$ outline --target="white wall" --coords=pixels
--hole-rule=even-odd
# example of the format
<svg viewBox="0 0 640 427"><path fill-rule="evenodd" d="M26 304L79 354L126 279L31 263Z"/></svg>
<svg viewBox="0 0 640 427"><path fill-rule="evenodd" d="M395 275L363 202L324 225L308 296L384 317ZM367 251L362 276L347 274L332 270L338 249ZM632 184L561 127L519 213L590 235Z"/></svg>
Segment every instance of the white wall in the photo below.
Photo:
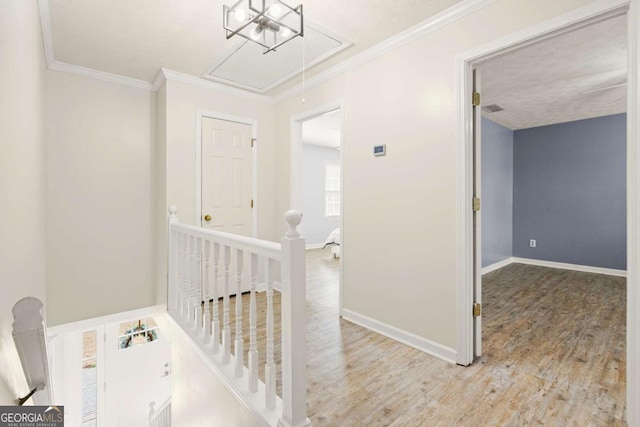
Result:
<svg viewBox="0 0 640 427"><path fill-rule="evenodd" d="M455 56L460 53L587 4L588 0L498 0L484 8L307 91L305 104L299 95L276 105L277 157L286 163L290 156L290 117L342 98L346 116L343 173L344 203L343 258L344 266L343 307L451 349L456 346L456 139ZM280 166L277 170L278 210L284 210L289 203L290 168ZM373 144L387 144L387 157L375 158L371 153Z"/></svg>
<svg viewBox="0 0 640 427"><path fill-rule="evenodd" d="M28 389L11 334L13 318L11 308L19 300L30 295L45 301L44 221L44 130L45 68L38 8L35 0L26 1L0 0L0 199L2 206L0 229L0 405L13 405L18 397L28 394Z"/></svg>
<svg viewBox="0 0 640 427"><path fill-rule="evenodd" d="M179 208L178 215L181 222L191 224L195 223L195 179L196 115L198 109L256 120L258 124L257 147L258 164L257 168L258 196L256 208L258 212L258 238L279 241L281 236L274 231L274 205L274 171L275 167L274 148L274 106L270 104L169 80L166 84L166 195L167 205L175 205Z"/></svg>
<svg viewBox="0 0 640 427"><path fill-rule="evenodd" d="M170 323L168 328L171 345L172 393L172 425L179 426L234 426L245 427L260 426L259 422L251 413L227 388L198 353L194 344L174 323Z"/></svg>
<svg viewBox="0 0 640 427"><path fill-rule="evenodd" d="M153 218L155 225L153 240L155 249L154 260L154 280L156 288L156 304L166 303L167 297L167 262L168 216L166 197L166 102L166 85L162 85L155 94L155 133L154 137L152 170L153 201L154 205Z"/></svg>
<svg viewBox="0 0 640 427"><path fill-rule="evenodd" d="M47 299L48 321L53 325L153 305L155 301L155 287L152 280L152 229L151 136L152 94L148 91L49 70L47 74L47 135L46 154L47 176L47 205L45 214L47 230Z"/></svg>
<svg viewBox="0 0 640 427"><path fill-rule="evenodd" d="M302 177L303 181L302 190L302 211L304 215L304 220L300 228L307 245L322 245L331 232L340 226L340 216L325 217L325 168L327 163L336 163L340 166L340 152L333 148L314 145L304 144L302 159Z"/></svg>
<svg viewBox="0 0 640 427"><path fill-rule="evenodd" d="M219 114L235 116L257 121L257 201L255 206L257 210L258 238L279 241L280 237L274 226L275 189L274 128L273 130L274 110L273 105L171 80L167 80L157 92L155 102L156 114L154 160L155 180L154 184L155 200L154 216L155 230L156 291L157 297L156 303L166 302L166 271L167 231L168 206L175 205L178 209L179 222L189 224L195 224L196 186L196 126L198 109Z"/></svg>

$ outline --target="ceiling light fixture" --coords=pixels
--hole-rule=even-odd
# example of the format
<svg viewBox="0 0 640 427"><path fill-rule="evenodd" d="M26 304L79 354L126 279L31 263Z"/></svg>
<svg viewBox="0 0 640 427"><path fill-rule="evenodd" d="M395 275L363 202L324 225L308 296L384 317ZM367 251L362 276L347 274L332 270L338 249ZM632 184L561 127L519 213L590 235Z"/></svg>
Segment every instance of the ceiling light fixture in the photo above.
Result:
<svg viewBox="0 0 640 427"><path fill-rule="evenodd" d="M303 10L302 4L293 8L279 0L240 0L231 6L223 5L223 23L227 40L236 35L257 43L265 48L264 54L273 51L286 42L298 36L304 37Z"/></svg>

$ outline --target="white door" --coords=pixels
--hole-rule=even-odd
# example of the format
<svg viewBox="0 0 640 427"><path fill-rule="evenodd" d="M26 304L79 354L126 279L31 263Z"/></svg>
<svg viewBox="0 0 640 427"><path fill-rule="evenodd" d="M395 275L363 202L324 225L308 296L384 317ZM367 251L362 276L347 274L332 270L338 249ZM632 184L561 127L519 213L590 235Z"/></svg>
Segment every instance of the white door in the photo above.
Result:
<svg viewBox="0 0 640 427"><path fill-rule="evenodd" d="M201 215L203 228L247 236L253 236L252 164L253 146L251 125L206 117L202 118L202 210ZM220 249L220 266L215 294L205 285L203 291L208 298L222 297L226 294L235 296L237 287L236 263L237 251L227 252ZM231 255L229 284L225 293L223 270L225 254ZM250 279L247 271L249 264L245 261L243 265L243 273L240 292L250 291ZM244 260L248 254L243 254Z"/></svg>
<svg viewBox="0 0 640 427"><path fill-rule="evenodd" d="M481 245L481 212L480 208L481 190L481 105L474 102L473 113L473 174L474 212L473 216L474 238L474 258L473 262L474 268L474 291L473 295L474 307L474 357L482 356L482 323L481 308L479 313L476 313L475 304L482 304L482 276L481 272L482 268ZM473 92L480 94L481 89L480 82L480 70L473 70ZM474 203L476 198L479 204Z"/></svg>
<svg viewBox="0 0 640 427"><path fill-rule="evenodd" d="M105 327L105 357L106 361L105 372L105 395L106 401L105 426L124 427L147 427L149 422L149 415L151 407L158 409L170 396L170 345L159 331L155 341L144 343L145 339L132 336L133 344L128 348L120 349L120 338L119 324L110 324Z"/></svg>
<svg viewBox="0 0 640 427"><path fill-rule="evenodd" d="M252 142L250 125L206 117L202 118L202 217L202 226L210 229L247 236L253 236L252 165Z"/></svg>

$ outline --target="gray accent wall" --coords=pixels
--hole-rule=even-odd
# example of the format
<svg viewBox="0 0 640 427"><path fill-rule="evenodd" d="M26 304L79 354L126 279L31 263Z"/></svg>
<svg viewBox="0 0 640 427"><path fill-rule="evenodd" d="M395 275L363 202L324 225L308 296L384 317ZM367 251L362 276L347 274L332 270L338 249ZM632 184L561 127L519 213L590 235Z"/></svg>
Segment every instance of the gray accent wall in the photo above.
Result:
<svg viewBox="0 0 640 427"><path fill-rule="evenodd" d="M513 154L513 256L518 257L616 269L626 269L626 114L621 114L515 131ZM536 239L536 247L530 247L530 239Z"/></svg>
<svg viewBox="0 0 640 427"><path fill-rule="evenodd" d="M307 245L315 245L324 243L327 238L332 231L340 226L340 217L325 217L324 210L324 188L325 168L326 162L331 162L340 163L340 152L334 148L323 147L309 144L303 144L303 196L302 205L304 218L301 227L302 235L305 237Z"/></svg>
<svg viewBox="0 0 640 427"><path fill-rule="evenodd" d="M485 267L506 259L512 257L513 205L513 145L514 131L495 123L483 117L481 125L481 145L482 175L481 179L482 245L482 266Z"/></svg>

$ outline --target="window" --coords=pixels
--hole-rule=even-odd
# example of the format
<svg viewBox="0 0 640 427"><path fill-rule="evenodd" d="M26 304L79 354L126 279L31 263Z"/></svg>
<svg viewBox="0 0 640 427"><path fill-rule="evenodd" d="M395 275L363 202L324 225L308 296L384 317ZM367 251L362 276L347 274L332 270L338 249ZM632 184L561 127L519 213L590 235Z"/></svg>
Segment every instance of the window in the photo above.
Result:
<svg viewBox="0 0 640 427"><path fill-rule="evenodd" d="M119 349L125 349L155 341L158 339L158 326L152 318L148 318L127 322L121 323L119 329Z"/></svg>
<svg viewBox="0 0 640 427"><path fill-rule="evenodd" d="M329 217L332 216L339 216L341 207L340 206L340 165L337 163L327 163L325 167L325 216Z"/></svg>

